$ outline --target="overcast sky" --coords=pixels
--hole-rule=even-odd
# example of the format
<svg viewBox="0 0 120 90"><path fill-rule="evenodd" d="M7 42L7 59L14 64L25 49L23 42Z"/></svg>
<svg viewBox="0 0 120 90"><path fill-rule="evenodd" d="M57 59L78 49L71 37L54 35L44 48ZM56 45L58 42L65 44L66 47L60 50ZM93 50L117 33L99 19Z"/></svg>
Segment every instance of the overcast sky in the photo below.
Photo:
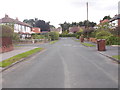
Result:
<svg viewBox="0 0 120 90"><path fill-rule="evenodd" d="M4 17L5 14L7 14L10 16L8 17L14 18L18 17L19 20L22 21L25 19L40 18L38 19L45 20L46 22L50 21L50 25L51 24L57 27L58 27L58 24L63 23L65 22L63 21L70 22L77 22L86 20L86 2L90 3L89 4L89 21L93 21L97 23L99 23L100 19L102 19L104 16L109 15L112 17L116 14L118 14L118 3L120 0L3 0L1 1L0 10L0 18Z"/></svg>

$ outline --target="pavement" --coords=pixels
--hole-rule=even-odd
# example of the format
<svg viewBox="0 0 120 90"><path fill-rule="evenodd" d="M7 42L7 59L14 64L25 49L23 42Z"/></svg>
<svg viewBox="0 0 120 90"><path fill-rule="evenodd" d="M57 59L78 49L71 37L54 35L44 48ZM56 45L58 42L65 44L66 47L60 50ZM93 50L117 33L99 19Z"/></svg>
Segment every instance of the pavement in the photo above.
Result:
<svg viewBox="0 0 120 90"><path fill-rule="evenodd" d="M3 72L2 73L2 84L3 88L118 88L118 64L113 62L112 60L98 53L96 53L97 51L94 47L94 49L81 45L80 42L76 42L70 38L61 38L59 41L54 44L47 47L47 50L34 56L20 63L15 65L15 66L8 69Z"/></svg>
<svg viewBox="0 0 120 90"><path fill-rule="evenodd" d="M0 61L2 61L9 58L24 52L31 50L35 48L38 48L36 47L14 47L14 50L13 50L9 52L1 53L0 56L1 60Z"/></svg>
<svg viewBox="0 0 120 90"><path fill-rule="evenodd" d="M111 46L113 45L107 45L106 47L106 51L98 51L99 53L112 59L116 61L118 61L116 58L116 60L111 56L118 55L119 54L119 50L120 46L115 45ZM85 43L89 43L95 45L95 47L88 47L90 48L97 51L97 44L91 42L85 41Z"/></svg>
<svg viewBox="0 0 120 90"><path fill-rule="evenodd" d="M2 61L9 58L19 54L33 49L39 47L45 48L50 44L48 43L44 43L40 44L19 44L14 47L14 50L8 52L2 53L0 55L0 61Z"/></svg>

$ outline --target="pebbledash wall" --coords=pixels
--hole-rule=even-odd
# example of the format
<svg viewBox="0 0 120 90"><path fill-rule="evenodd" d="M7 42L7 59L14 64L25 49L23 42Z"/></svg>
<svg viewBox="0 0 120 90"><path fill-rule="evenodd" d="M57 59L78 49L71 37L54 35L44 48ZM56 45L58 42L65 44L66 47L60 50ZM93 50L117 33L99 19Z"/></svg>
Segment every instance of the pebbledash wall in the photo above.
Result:
<svg viewBox="0 0 120 90"><path fill-rule="evenodd" d="M0 48L0 53L2 53L10 51L14 49L13 47L12 40L10 37L4 37L0 38L0 45L1 43Z"/></svg>

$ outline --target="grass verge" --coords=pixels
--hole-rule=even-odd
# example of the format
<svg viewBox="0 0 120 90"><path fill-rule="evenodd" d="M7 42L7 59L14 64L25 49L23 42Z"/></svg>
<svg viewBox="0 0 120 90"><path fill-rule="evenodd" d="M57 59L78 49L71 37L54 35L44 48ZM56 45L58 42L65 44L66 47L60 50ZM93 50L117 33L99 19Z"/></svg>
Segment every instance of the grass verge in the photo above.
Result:
<svg viewBox="0 0 120 90"><path fill-rule="evenodd" d="M54 40L56 41L51 41L50 44L53 44L57 42L59 40Z"/></svg>
<svg viewBox="0 0 120 90"><path fill-rule="evenodd" d="M90 47L94 47L96 46L88 43L81 43L82 45Z"/></svg>
<svg viewBox="0 0 120 90"><path fill-rule="evenodd" d="M113 56L112 57L118 60L120 60L120 55L115 55Z"/></svg>
<svg viewBox="0 0 120 90"><path fill-rule="evenodd" d="M0 67L6 67L16 62L17 61L19 61L21 59L29 56L42 50L44 49L42 48L37 48L33 49L29 51L22 53L7 59L2 61L1 63L0 61Z"/></svg>

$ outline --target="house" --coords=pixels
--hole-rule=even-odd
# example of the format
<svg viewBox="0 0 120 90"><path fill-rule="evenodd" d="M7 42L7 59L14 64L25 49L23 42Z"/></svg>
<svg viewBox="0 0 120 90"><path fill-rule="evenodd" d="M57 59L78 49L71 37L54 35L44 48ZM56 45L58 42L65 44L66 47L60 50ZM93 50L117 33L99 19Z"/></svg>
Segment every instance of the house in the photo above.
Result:
<svg viewBox="0 0 120 90"><path fill-rule="evenodd" d="M100 22L101 24L106 23L110 22L109 21L108 19L103 19L105 20L100 20Z"/></svg>
<svg viewBox="0 0 120 90"><path fill-rule="evenodd" d="M79 31L80 31L81 28L77 26L72 26L74 27L69 27L69 33L75 33Z"/></svg>
<svg viewBox="0 0 120 90"><path fill-rule="evenodd" d="M41 33L41 29L37 27L33 27L32 29L32 33Z"/></svg>
<svg viewBox="0 0 120 90"><path fill-rule="evenodd" d="M30 38L31 36L32 25L31 27L29 24L19 21L18 18L14 19L11 18L7 15L5 15L5 17L1 19L0 20L1 24L4 25L8 25L14 28L14 32L17 33L19 33L20 37L20 38L25 39L26 38Z"/></svg>
<svg viewBox="0 0 120 90"><path fill-rule="evenodd" d="M111 23L115 23L115 26L118 27L119 26L120 28L120 14L119 14L117 15L116 15L111 19L110 20Z"/></svg>

